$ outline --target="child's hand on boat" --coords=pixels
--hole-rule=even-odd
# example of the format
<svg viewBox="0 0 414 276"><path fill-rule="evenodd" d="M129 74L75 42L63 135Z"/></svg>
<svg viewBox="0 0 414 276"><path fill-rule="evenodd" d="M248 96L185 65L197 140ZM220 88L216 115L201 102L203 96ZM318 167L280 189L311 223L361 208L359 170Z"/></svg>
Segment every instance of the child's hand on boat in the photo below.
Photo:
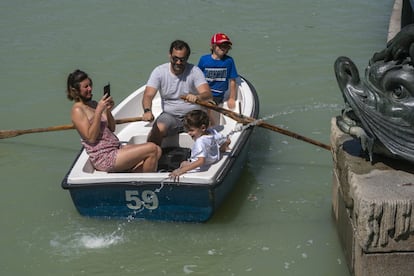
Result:
<svg viewBox="0 0 414 276"><path fill-rule="evenodd" d="M169 174L169 178L171 178L175 181L173 182L179 182L179 176L183 174L184 172L179 169L181 168L179 168L174 170Z"/></svg>

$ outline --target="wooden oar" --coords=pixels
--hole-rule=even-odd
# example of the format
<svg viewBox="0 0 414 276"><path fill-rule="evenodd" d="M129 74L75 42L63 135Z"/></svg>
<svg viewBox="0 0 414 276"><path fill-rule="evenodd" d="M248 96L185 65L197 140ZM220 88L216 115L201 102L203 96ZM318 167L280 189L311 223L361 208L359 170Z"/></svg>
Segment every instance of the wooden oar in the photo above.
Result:
<svg viewBox="0 0 414 276"><path fill-rule="evenodd" d="M36 133L45 132L56 131L73 129L75 128L73 124L67 124L69 125L64 125L48 127L44 128L38 128L22 130L0 130L0 139L9 138L24 134ZM117 125L118 124L122 124L131 122L142 121L142 117L134 117L130 118L120 119L115 120Z"/></svg>
<svg viewBox="0 0 414 276"><path fill-rule="evenodd" d="M300 140L316 145L327 150L331 150L331 146L314 140L301 135L279 127L265 122L262 120L257 120L253 118L242 115L230 110L221 107L216 105L209 102L201 101L197 101L196 103L207 108L214 110L233 119L234 120L245 125L253 122L257 122L257 126L271 130L294 138Z"/></svg>

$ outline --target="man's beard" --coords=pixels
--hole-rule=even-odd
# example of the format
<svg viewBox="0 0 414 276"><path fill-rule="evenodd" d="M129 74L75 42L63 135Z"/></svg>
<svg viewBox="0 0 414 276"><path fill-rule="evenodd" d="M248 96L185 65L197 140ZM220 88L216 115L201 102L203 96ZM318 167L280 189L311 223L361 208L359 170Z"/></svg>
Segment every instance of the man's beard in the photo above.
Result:
<svg viewBox="0 0 414 276"><path fill-rule="evenodd" d="M175 74L179 74L183 73L185 69L185 65L179 64L181 65L177 64L172 64L172 67Z"/></svg>

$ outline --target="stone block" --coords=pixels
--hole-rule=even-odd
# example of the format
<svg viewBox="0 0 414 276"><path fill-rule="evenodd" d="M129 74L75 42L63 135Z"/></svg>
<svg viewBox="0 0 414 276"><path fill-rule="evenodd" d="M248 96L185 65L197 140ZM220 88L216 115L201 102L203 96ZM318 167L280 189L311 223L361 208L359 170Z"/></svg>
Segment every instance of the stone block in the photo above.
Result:
<svg viewBox="0 0 414 276"><path fill-rule="evenodd" d="M366 155L362 153L359 141L337 129L335 117L331 122L331 140L333 163L332 206L333 216L337 225L338 233L350 271L357 276L364 275L414 275L414 215L413 211L414 193L414 165L404 161L384 158L376 155L373 163L367 160Z"/></svg>

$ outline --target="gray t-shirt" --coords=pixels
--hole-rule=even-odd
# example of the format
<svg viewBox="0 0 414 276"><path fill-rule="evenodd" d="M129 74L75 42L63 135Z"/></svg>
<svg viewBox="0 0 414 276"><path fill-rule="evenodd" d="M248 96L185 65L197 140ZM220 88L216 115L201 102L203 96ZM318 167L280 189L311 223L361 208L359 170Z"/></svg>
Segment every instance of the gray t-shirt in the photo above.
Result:
<svg viewBox="0 0 414 276"><path fill-rule="evenodd" d="M192 104L184 101L180 97L189 93L197 95L197 87L205 83L207 83L201 70L196 66L192 64L187 64L184 72L178 76L172 73L170 69L170 63L166 63L156 67L151 74L146 85L157 89L161 95L163 112L164 111L177 116L183 116L188 112L195 109L200 109L199 105Z"/></svg>

